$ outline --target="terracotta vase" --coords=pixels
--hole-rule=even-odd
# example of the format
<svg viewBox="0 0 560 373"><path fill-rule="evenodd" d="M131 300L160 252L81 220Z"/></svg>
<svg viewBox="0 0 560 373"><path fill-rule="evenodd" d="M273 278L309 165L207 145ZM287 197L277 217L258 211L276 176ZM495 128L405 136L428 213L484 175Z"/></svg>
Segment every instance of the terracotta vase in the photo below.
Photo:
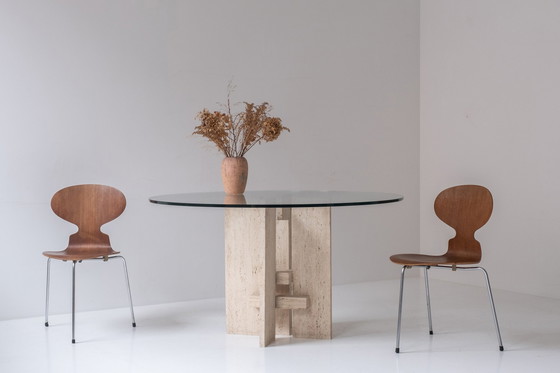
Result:
<svg viewBox="0 0 560 373"><path fill-rule="evenodd" d="M248 173L248 161L243 157L227 157L223 159L221 171L222 175L222 180L224 188L224 192L229 195L239 195L244 193L247 181Z"/></svg>

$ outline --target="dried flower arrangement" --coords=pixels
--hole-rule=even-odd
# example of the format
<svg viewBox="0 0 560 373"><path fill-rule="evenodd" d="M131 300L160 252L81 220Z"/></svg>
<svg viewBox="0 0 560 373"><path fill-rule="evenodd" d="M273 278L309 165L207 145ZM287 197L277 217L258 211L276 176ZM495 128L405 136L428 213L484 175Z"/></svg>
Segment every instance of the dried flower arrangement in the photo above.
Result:
<svg viewBox="0 0 560 373"><path fill-rule="evenodd" d="M212 112L206 109L199 112L196 118L200 121L200 125L196 126L193 134L200 135L213 142L226 157L243 157L254 145L263 141L268 142L276 140L280 135L283 130L290 131L289 128L282 126L282 122L280 118L276 117L272 117L268 115L271 109L270 105L265 102L259 105L255 105L254 103L244 102L245 107L245 111L233 115L230 100L231 88L230 90L224 112L216 111Z"/></svg>

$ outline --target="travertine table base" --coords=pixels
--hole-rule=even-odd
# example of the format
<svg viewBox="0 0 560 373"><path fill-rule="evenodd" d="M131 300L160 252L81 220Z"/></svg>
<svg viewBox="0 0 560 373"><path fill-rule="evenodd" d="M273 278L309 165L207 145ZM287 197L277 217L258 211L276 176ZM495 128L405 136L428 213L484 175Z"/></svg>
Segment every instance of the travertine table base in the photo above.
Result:
<svg viewBox="0 0 560 373"><path fill-rule="evenodd" d="M319 339L330 339L332 335L331 237L331 207L306 208L225 208L226 316L227 334L259 335L261 346L266 346L275 340L276 335L290 335L297 337Z"/></svg>
<svg viewBox="0 0 560 373"><path fill-rule="evenodd" d="M261 346L268 346L279 335L316 339L332 339L331 242L331 207L376 205L401 201L403 196L391 193L344 191L248 191L241 195L227 195L221 192L180 193L151 197L149 202L166 205L225 208L226 316L227 333L234 334L259 335Z"/></svg>

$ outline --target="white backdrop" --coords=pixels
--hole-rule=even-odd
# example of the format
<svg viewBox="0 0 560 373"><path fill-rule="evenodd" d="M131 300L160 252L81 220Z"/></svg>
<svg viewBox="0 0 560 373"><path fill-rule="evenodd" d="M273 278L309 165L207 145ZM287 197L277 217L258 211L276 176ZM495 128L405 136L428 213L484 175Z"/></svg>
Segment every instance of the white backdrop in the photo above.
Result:
<svg viewBox="0 0 560 373"><path fill-rule="evenodd" d="M560 298L560 277L554 266L560 259L560 244L557 234L560 224L560 174L558 167L560 156L560 104L560 2L544 0L527 1L487 0L464 1L422 0L421 20L421 249L425 252L440 252L451 232L433 215L433 200L439 191L451 185L473 183L486 185L494 194L494 213L489 222L477 235L483 246L483 265L489 270L494 286L514 291ZM433 276L481 284L482 279L472 275L440 273Z"/></svg>
<svg viewBox="0 0 560 373"><path fill-rule="evenodd" d="M202 139L192 137L196 113L204 107L212 109L225 100L228 80L237 84L234 100L272 103L274 116L280 116L292 132L282 135L278 141L253 148L247 156L250 166L248 189L334 189L387 191L405 194L404 202L387 206L339 208L333 212L333 267L335 284L398 277L399 269L388 261L389 254L405 250L418 251L419 234L419 5L417 0L383 1L292 0L276 1L248 0L101 0L80 1L0 0L0 250L4 262L0 273L0 319L40 315L44 308L45 260L41 251L63 249L73 228L50 212L50 198L57 190L68 185L84 183L110 184L124 191L129 204L123 216L103 228L128 260L134 300L137 305L223 296L223 214L221 210L158 206L147 203L150 195L178 192L220 190L219 168L222 156ZM78 311L127 305L119 263L83 263L78 268ZM70 312L70 264L53 263L51 312Z"/></svg>

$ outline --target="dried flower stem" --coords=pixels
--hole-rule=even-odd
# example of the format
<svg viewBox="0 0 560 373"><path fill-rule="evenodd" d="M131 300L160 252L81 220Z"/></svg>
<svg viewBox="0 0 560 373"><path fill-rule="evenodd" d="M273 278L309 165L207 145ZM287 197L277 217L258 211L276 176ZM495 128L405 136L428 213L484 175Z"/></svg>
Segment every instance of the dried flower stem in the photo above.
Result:
<svg viewBox="0 0 560 373"><path fill-rule="evenodd" d="M283 130L290 131L289 128L283 126L280 118L268 116L271 109L270 105L265 102L259 105L252 104L244 101L245 111L233 115L230 98L231 90L230 86L225 107L225 113L218 111L211 112L204 108L196 117L200 121L200 125L196 126L193 133L205 137L216 145L220 151L222 151L226 157L243 157L254 145L263 141L268 142L276 140L280 135Z"/></svg>

